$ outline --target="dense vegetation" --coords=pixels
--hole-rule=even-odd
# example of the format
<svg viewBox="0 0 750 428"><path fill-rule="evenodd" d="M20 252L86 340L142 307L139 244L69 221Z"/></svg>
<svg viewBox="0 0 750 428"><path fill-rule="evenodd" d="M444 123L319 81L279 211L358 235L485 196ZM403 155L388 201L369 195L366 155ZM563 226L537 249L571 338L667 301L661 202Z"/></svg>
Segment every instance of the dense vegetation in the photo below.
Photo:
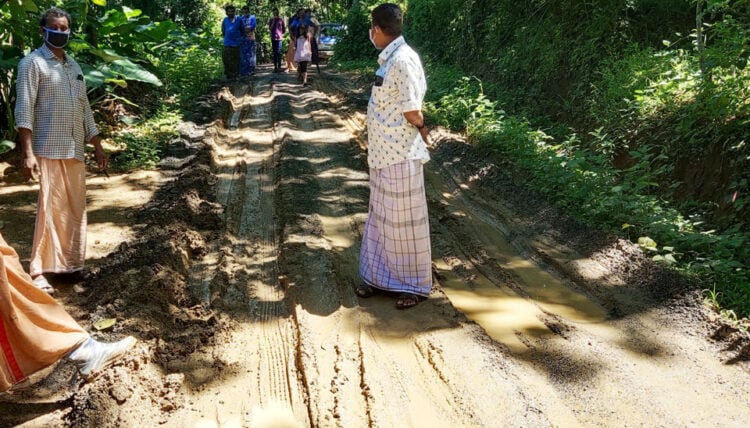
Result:
<svg viewBox="0 0 750 428"><path fill-rule="evenodd" d="M636 241L659 262L666 263L696 278L709 300L732 318L750 316L750 151L748 135L750 76L747 64L750 53L750 0L600 0L595 2L559 1L414 0L406 2L407 37L425 60L430 87L427 102L432 121L467 133L473 142L514 163L532 185L573 216L589 224L615 231ZM367 60L370 67L376 54L367 41L368 13L376 1L360 1L347 18L352 32L337 52L337 60Z"/></svg>
<svg viewBox="0 0 750 428"><path fill-rule="evenodd" d="M13 107L15 100L15 69L21 58L42 43L39 31L39 14L52 5L61 7L72 14L72 39L66 49L82 66L89 91L89 97L101 130L108 141L120 150L113 163L115 168L153 167L158 161L163 147L175 133L173 123L179 120L195 98L207 91L212 82L218 81L222 76L220 22L224 15L223 6L231 2L212 0L0 0L0 153L13 147L15 138ZM273 6L279 7L283 16L291 15L299 3L290 0L280 1L257 0L252 2L234 1L234 5L249 4L261 23L271 17ZM309 6L316 6L320 19L337 19L344 16L352 1L313 1ZM261 24L258 33L261 53L270 44L266 27Z"/></svg>

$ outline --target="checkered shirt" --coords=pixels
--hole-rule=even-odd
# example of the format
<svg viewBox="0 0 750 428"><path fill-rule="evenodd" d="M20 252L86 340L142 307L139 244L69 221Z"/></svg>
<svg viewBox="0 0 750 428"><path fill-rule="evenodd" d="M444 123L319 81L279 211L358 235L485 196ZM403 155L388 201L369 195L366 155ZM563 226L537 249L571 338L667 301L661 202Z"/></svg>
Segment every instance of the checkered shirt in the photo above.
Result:
<svg viewBox="0 0 750 428"><path fill-rule="evenodd" d="M76 159L84 161L84 144L99 133L94 120L87 96L87 92L81 68L71 57L66 54L64 60L59 60L47 46L45 44L22 59L18 66L17 97L15 113L16 129L23 128L32 130L32 140L34 155L52 159Z"/></svg>
<svg viewBox="0 0 750 428"><path fill-rule="evenodd" d="M407 160L421 160L425 162L429 160L429 154L425 143L422 139L417 128L410 124L403 115L404 112L421 110L427 85L422 65L418 55L405 41L403 37L399 37L388 45L379 55L378 60L380 67L375 75L382 78L382 86L373 86L367 113L368 143L368 163L370 167L380 169Z"/></svg>

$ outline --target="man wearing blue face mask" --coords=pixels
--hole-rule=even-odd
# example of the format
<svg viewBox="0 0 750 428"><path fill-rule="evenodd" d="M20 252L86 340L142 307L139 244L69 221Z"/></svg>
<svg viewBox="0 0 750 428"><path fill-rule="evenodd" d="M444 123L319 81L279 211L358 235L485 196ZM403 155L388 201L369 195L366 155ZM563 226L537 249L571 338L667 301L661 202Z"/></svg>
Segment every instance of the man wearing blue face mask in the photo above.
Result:
<svg viewBox="0 0 750 428"><path fill-rule="evenodd" d="M40 20L40 31L45 43L20 61L17 76L16 126L23 151L23 172L30 178L39 178L40 185L37 214L30 263L30 272L35 286L52 295L54 290L42 274L46 273L74 273L83 270L86 244L86 209L84 147L86 142L94 146L94 154L100 171L106 170L109 161L103 150L87 96L87 92L81 68L63 49L69 41L71 19L68 13L54 6L43 13Z"/></svg>
<svg viewBox="0 0 750 428"><path fill-rule="evenodd" d="M372 23L369 36L374 46L382 50L378 57L379 66L368 106L367 116L370 192L369 209L362 240L359 269L363 282L355 291L358 296L367 298L379 291L398 293L396 308L403 309L413 307L423 298L429 296L432 287L429 225L424 183L423 164L430 159L426 145L428 134L421 108L426 89L426 80L419 56L402 38L402 12L399 6L389 3L378 5L371 13Z"/></svg>

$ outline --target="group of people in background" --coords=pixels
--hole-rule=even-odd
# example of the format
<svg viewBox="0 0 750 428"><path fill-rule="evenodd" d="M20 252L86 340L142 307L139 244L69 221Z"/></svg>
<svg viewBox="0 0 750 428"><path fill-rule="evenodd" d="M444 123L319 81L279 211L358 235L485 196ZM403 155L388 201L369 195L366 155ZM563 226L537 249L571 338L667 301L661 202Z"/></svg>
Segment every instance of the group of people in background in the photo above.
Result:
<svg viewBox="0 0 750 428"><path fill-rule="evenodd" d="M307 85L307 69L310 64L317 65L319 61L317 37L320 30L320 24L309 8L299 8L286 22L280 15L278 8L273 8L274 16L268 20L268 24L271 40L274 69L275 74L283 71L287 73L297 71L298 80L305 86ZM221 26L224 45L222 56L226 77L231 80L252 75L256 66L256 32L257 20L247 6L242 7L241 16L237 17L235 5L226 5L225 9L226 15ZM288 33L289 43L286 55L283 51L283 38ZM286 69L282 68L282 59L285 55Z"/></svg>
<svg viewBox="0 0 750 428"><path fill-rule="evenodd" d="M222 58L226 77L231 80L241 77L245 78L254 74L256 65L256 38L255 33L257 22L255 15L251 14L248 6L241 7L241 16L236 16L236 7L228 4L225 8L226 16L222 22L221 29L224 47L222 54Z"/></svg>

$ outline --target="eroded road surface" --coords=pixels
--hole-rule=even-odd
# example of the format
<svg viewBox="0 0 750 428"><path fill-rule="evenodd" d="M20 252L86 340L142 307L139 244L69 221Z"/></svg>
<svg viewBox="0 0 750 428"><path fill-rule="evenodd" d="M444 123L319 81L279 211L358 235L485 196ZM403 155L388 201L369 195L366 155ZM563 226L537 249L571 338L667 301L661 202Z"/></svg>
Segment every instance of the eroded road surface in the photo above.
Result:
<svg viewBox="0 0 750 428"><path fill-rule="evenodd" d="M142 340L135 355L89 384L80 384L64 364L39 386L0 397L0 420L27 426L150 426L211 427L240 426L393 427L702 426L741 427L750 422L748 348L740 333L718 325L683 280L653 264L629 243L585 228L565 218L512 178L508 165L490 163L487 156L454 136L434 131L433 160L425 166L432 233L435 288L429 300L408 311L396 311L393 299L379 296L364 300L356 298L358 252L367 209L368 185L363 117L369 89L352 77L324 68L306 89L290 75L260 72L252 82L238 83L198 102L220 119L205 125L185 124L173 164L166 163L160 187L148 202L132 202L127 241L97 263L83 285L61 289L62 301L88 326L99 318L112 315L119 320L114 330L99 335L135 334ZM0 215L25 212L20 201ZM4 194L29 196L8 185ZM91 227L100 229L109 222L104 216ZM19 233L5 239L31 240Z"/></svg>

